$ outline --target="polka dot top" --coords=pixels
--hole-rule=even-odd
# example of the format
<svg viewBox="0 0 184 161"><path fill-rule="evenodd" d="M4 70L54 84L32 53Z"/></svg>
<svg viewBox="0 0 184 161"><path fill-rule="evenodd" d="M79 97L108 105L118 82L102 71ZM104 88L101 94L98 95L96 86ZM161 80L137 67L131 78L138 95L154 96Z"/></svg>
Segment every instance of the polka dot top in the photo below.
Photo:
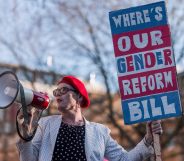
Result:
<svg viewBox="0 0 184 161"><path fill-rule="evenodd" d="M57 137L53 154L52 161L87 161L85 153L85 125L81 126L75 126L69 125L65 123L61 122L61 124Z"/></svg>

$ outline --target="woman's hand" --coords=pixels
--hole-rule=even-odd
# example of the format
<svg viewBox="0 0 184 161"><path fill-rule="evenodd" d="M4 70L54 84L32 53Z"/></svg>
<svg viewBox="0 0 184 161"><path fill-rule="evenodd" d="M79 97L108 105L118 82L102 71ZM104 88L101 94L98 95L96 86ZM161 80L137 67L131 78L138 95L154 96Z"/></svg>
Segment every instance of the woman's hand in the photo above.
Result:
<svg viewBox="0 0 184 161"><path fill-rule="evenodd" d="M25 122L22 110L19 112L17 117L18 125L20 129L22 136L25 137L25 138L30 136L35 128L37 127L38 123L38 114L39 114L37 110L34 108L30 106L27 107L28 119L27 117L28 121L27 119L28 122L27 123Z"/></svg>
<svg viewBox="0 0 184 161"><path fill-rule="evenodd" d="M163 132L162 126L161 125L161 121L160 120L156 120L158 121L147 122L146 126L146 130L145 141L147 145L151 145L153 141L153 135L151 134L157 134L161 135Z"/></svg>

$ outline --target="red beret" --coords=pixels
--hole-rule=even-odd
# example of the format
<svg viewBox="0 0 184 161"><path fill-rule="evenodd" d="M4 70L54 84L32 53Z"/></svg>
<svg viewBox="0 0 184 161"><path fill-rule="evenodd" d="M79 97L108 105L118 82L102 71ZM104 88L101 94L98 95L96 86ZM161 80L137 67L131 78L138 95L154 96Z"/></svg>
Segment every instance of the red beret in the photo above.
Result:
<svg viewBox="0 0 184 161"><path fill-rule="evenodd" d="M58 84L63 83L69 84L70 85L75 89L82 95L83 99L81 105L81 107L86 108L90 105L90 102L88 94L83 82L76 78L77 77L71 76L64 76L58 83Z"/></svg>

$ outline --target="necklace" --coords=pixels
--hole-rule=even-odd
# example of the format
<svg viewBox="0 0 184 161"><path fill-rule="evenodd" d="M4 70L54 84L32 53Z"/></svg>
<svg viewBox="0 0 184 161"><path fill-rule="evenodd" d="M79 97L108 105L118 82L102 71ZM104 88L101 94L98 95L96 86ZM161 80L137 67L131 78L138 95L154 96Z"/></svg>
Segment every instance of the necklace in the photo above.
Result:
<svg viewBox="0 0 184 161"><path fill-rule="evenodd" d="M76 122L68 121L67 121L63 119L62 122L69 125L76 126L83 126L84 124L84 120L80 120Z"/></svg>

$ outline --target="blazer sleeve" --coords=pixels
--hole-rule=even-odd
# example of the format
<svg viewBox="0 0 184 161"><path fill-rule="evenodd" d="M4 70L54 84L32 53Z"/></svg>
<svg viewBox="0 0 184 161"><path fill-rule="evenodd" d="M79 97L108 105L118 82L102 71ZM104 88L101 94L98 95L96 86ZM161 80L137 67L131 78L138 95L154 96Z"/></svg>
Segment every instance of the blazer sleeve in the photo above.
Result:
<svg viewBox="0 0 184 161"><path fill-rule="evenodd" d="M138 143L132 150L128 151L127 151L114 140L110 135L110 131L111 130L107 129L108 132L106 133L107 137L106 143L105 154L105 158L109 160L110 161L142 161L146 159L152 154L154 153L153 147L151 146L147 147L144 143L143 140Z"/></svg>
<svg viewBox="0 0 184 161"><path fill-rule="evenodd" d="M44 124L45 124L43 120L45 119L40 119L38 128L37 129L36 133L32 141L28 142L24 142L20 140L16 143L17 149L18 147L19 153L20 161L38 161L39 155L39 150L41 146L43 132L44 128Z"/></svg>

